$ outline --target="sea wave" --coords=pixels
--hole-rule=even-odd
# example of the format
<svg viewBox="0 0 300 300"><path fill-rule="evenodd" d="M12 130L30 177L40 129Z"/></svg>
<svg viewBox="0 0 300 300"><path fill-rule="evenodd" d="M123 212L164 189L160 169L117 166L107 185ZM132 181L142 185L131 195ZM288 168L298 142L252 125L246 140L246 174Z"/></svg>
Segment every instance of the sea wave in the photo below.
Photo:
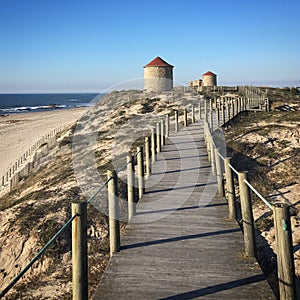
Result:
<svg viewBox="0 0 300 300"><path fill-rule="evenodd" d="M54 104L47 105L31 106L9 107L10 108L0 108L0 113L16 113L35 112L48 110L63 109L77 108L84 107L88 107L93 106L92 104L88 103L79 103L75 105L66 105L58 104L60 105Z"/></svg>

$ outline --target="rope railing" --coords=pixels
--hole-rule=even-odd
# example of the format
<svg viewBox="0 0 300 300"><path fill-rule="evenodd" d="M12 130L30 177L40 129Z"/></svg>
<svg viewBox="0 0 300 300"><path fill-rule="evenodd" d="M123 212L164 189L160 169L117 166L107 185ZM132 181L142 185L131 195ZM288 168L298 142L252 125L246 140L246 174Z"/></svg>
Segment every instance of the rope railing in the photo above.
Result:
<svg viewBox="0 0 300 300"><path fill-rule="evenodd" d="M129 162L126 163L120 167L120 168L116 170L117 175L118 174L127 168L127 166L131 163ZM133 156L136 157L136 155Z"/></svg>
<svg viewBox="0 0 300 300"><path fill-rule="evenodd" d="M255 226L252 207L251 190L273 213L275 234L277 262L277 267L280 299L284 300L288 299L297 300L293 248L291 224L289 206L287 203L277 204L273 205L262 196L251 184L247 179L247 171L237 171L232 165L230 158L224 158L219 152L214 142L212 132L214 131L213 114L212 110L209 111L210 116L207 116L209 110L205 110L206 114L204 120L205 141L207 146L208 158L211 163L212 172L217 178L219 195L226 198L228 201L229 219L236 220L243 226L245 252L246 256L253 257L257 257L257 251L255 231ZM238 107L237 113L242 111L251 109L252 105L262 104L266 99L265 110L269 112L269 105L268 100L261 96L253 98L248 98L248 103L241 101ZM227 119L223 109L222 114L223 125L231 119L229 117L235 117L235 111L227 111ZM236 184L233 174L238 176L239 205L235 196ZM258 91L254 89L246 90L248 96ZM225 170L225 181L223 177L223 167Z"/></svg>
<svg viewBox="0 0 300 300"><path fill-rule="evenodd" d="M224 162L225 158L219 151L218 153L219 156ZM214 143L214 145L215 145L215 144ZM215 147L216 149L216 146Z"/></svg>
<svg viewBox="0 0 300 300"><path fill-rule="evenodd" d="M257 191L246 179L245 182L249 187L264 203L272 210L273 208L273 206ZM237 175L240 173L230 164L228 164L232 171ZM225 157L218 151L218 156L222 159L223 163L225 161ZM217 148L213 140L212 135L211 138L212 144L215 149L217 149Z"/></svg>
<svg viewBox="0 0 300 300"><path fill-rule="evenodd" d="M79 214L76 214L70 218L57 232L46 244L30 262L22 269L19 273L0 294L0 298L7 294L7 293L21 278L30 268L48 249L57 239L68 227L72 222L78 215ZM113 178L114 177L109 177L93 195L86 201L87 203L88 204L94 200L97 196L108 184ZM117 174L127 167L130 162L126 163L116 172ZM141 152L139 151L133 156L135 157Z"/></svg>
<svg viewBox="0 0 300 300"><path fill-rule="evenodd" d="M15 277L8 285L4 290L0 292L0 298L4 297L8 292L21 278L31 267L48 249L57 239L68 227L77 216L78 215L74 215L67 221L47 243L35 256Z"/></svg>
<svg viewBox="0 0 300 300"><path fill-rule="evenodd" d="M230 168L237 176L239 172L230 164L229 165Z"/></svg>
<svg viewBox="0 0 300 300"><path fill-rule="evenodd" d="M261 200L272 210L273 210L273 206L254 188L247 180L244 180L244 181L247 185Z"/></svg>
<svg viewBox="0 0 300 300"><path fill-rule="evenodd" d="M272 210L273 208L271 204L248 182L250 181L245 180L245 182L249 187L264 203ZM211 144L214 149L217 149L217 147L215 143L212 135L210 131L208 131L209 133L209 137ZM233 164L228 164L231 170L237 175L239 174L239 171L236 170L232 165ZM225 157L218 151L217 150L217 155L221 158L223 162L225 161ZM209 126L206 121L206 125L209 130Z"/></svg>
<svg viewBox="0 0 300 300"><path fill-rule="evenodd" d="M7 286L4 290L0 292L0 299L6 295L10 290L22 277L32 266L48 249L57 239L68 227L72 222L78 215L79 214L76 214L70 218L57 232L46 244L22 270L15 277ZM108 184L113 178L111 175L99 188L86 202L88 204L92 202L97 196ZM127 162L117 170L116 174L117 174L126 168L130 163L131 162ZM133 155L134 159L142 151L138 151Z"/></svg>
<svg viewBox="0 0 300 300"><path fill-rule="evenodd" d="M141 154L141 149L140 151L138 151L133 155L134 157L135 159L140 152Z"/></svg>
<svg viewBox="0 0 300 300"><path fill-rule="evenodd" d="M8 285L4 290L0 292L0 298L4 297L11 289L33 265L48 249L57 239L71 224L74 225L73 221L76 218L82 218L84 214L76 213L57 231L57 232L33 258L19 273ZM143 147L138 147L138 149L134 155L132 155L133 160L137 159L139 180L138 187L139 195L142 195L144 192L144 170ZM161 147L165 142L164 138L164 134L169 135L169 131L170 123L166 124L163 122L158 122L159 126L164 126L165 128L160 127L161 130L159 132L155 132L155 139L151 139L151 143L157 145L158 142L160 147L152 147L152 156L155 157L156 153L160 152ZM110 190L112 186L118 184L115 181L115 176L113 175L107 178L107 179L88 200L84 202L86 205L91 203L99 194L106 186ZM128 206L132 206L128 210L128 221L131 217L135 212L132 204L134 201L134 191L132 191L130 196L128 191L128 202ZM113 173L117 176L120 172L126 169L131 163L133 168L134 161L128 161ZM111 246L115 251L119 251L119 248L117 248L112 243ZM83 284L82 279L77 282L77 285ZM146 151L150 151L150 147L145 147ZM79 229L75 231L79 233L77 234L82 234ZM148 163L146 160L146 165L150 163L150 161L148 158ZM174 126L178 129L178 123ZM108 210L114 210L111 206ZM135 173L134 172L131 167L131 173ZM77 237L76 240L83 240ZM77 205L82 205L79 203L74 203ZM134 179L131 184L134 185ZM185 110L183 115L186 114L186 110ZM36 143L36 145L40 145L40 143ZM73 202L72 204L72 212L73 210ZM168 122L170 120L168 116ZM174 121L178 122L178 119ZM132 197L130 201L129 197ZM148 153L149 158L150 153ZM146 168L149 170L151 168ZM87 282L87 277L85 279ZM38 147L37 146L31 149ZM109 193L109 195L113 193ZM147 158L147 152L146 155Z"/></svg>
<svg viewBox="0 0 300 300"><path fill-rule="evenodd" d="M95 193L87 200L87 204L88 204L95 199L100 192L106 187L109 182L109 181L113 179L113 177L111 177L107 179Z"/></svg>
<svg viewBox="0 0 300 300"><path fill-rule="evenodd" d="M101 186L94 194L94 195L90 197L87 201L88 204L93 201L102 190L108 185L109 181L113 179L113 177L109 177ZM118 169L116 171L117 176L121 171L125 170L126 168L130 163L131 162L127 162ZM136 155L141 151L138 152L133 156L136 157Z"/></svg>

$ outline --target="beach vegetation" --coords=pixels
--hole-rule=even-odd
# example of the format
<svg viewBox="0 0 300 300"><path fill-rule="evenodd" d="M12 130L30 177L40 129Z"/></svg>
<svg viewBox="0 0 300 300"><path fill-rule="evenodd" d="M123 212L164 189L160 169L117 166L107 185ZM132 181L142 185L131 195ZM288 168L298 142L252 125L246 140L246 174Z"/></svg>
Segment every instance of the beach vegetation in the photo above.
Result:
<svg viewBox="0 0 300 300"><path fill-rule="evenodd" d="M72 200L77 199L86 200L77 182L72 165L72 140L75 129L78 138L88 145L88 141L91 136L97 136L97 141L93 148L85 151L93 151L96 159L96 168L103 181L107 179L106 170L115 168L112 159L111 143L115 141L126 141L126 134L120 135L117 140L118 129L137 116L144 115L144 120L151 120L148 125L157 119L157 114L172 113L177 109L182 112L183 105L179 99L186 98L185 102L190 101L188 96L176 94L175 88L175 97L165 98L165 94L160 97L151 98L138 91L112 92L95 107L93 116L86 115L78 124L76 129L76 123L57 136L58 140L52 160L43 163L25 179L21 181L13 191L0 199L0 209L11 214L10 225L6 232L13 231L22 236L22 242L26 241L29 237L33 238L32 254L43 246L57 231L71 215L70 209ZM275 130L284 131L292 131L299 119L299 110L286 112L274 109L285 103L282 99L277 101L277 93L272 100L272 112L242 113L224 129L229 153L232 157L232 163L240 170L249 170L250 181L267 199L273 200L274 191L279 188L286 188L293 185L300 166L298 161L299 151L293 145L293 139L284 137L275 140L271 133ZM42 262L47 265L46 271L37 267L25 281L18 284L13 293L14 300L23 297L30 299L41 299L41 295L35 296L32 292L50 285L59 289L62 284L68 287L59 297L63 299L71 299L71 233L69 228L47 252ZM109 259L109 223L107 215L106 191L102 192L99 203L101 213L97 204L88 206L89 292L90 298L97 287ZM130 150L132 154L136 153L136 147L144 144L145 130L136 140L132 133L137 128L133 128L128 134L127 138L130 142ZM127 201L126 193L127 187L123 180L119 179L118 196L123 200L120 204L126 213ZM263 230L272 226L271 218L267 217L256 222L259 229ZM89 119L94 122L89 128L90 132L84 127L84 121ZM84 159L85 150L77 153L78 158ZM269 137L273 141L274 147L265 144ZM259 206L259 199L253 198L254 208ZM288 98L290 107L294 104L293 98ZM116 109L111 103L117 103L121 102ZM124 231L125 223L121 223L121 231ZM97 117L102 120L96 125ZM205 92L207 97L212 96ZM86 178L87 185L90 179ZM25 258L20 254L21 259Z"/></svg>

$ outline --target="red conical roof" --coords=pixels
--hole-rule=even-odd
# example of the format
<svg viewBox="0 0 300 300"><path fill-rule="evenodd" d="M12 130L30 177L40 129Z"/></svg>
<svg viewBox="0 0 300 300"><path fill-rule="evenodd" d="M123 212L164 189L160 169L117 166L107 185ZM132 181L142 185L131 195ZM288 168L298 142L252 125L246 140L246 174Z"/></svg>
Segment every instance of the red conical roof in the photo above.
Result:
<svg viewBox="0 0 300 300"><path fill-rule="evenodd" d="M149 63L143 67L175 67L169 64L161 58L158 56Z"/></svg>
<svg viewBox="0 0 300 300"><path fill-rule="evenodd" d="M205 73L201 76L216 76L216 74L215 74L210 71L209 71Z"/></svg>

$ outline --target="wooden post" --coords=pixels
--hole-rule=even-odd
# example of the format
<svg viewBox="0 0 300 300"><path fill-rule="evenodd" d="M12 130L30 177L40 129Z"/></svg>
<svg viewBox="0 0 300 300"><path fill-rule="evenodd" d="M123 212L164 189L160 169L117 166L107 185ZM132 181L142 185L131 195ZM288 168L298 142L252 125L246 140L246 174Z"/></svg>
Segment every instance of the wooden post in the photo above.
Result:
<svg viewBox="0 0 300 300"><path fill-rule="evenodd" d="M209 140L211 155L211 159L212 175L215 176L216 176L216 165L215 154L214 149L213 138L211 135Z"/></svg>
<svg viewBox="0 0 300 300"><path fill-rule="evenodd" d="M269 100L267 97L265 100L265 111L268 112L270 111L269 104Z"/></svg>
<svg viewBox="0 0 300 300"><path fill-rule="evenodd" d="M14 179L10 178L8 183L9 185L9 192L11 192L13 188L13 180Z"/></svg>
<svg viewBox="0 0 300 300"><path fill-rule="evenodd" d="M112 256L116 251L117 253L120 249L120 236L119 215L119 211L117 195L118 184L117 181L117 175L115 171L113 170L108 170L107 173L107 179L110 179L108 183L108 196L109 218L109 226L110 248L110 256Z"/></svg>
<svg viewBox="0 0 300 300"><path fill-rule="evenodd" d="M206 124L205 128L206 134L206 144L208 156L208 161L211 162L211 143L210 141L211 137L208 126L207 122L205 120Z"/></svg>
<svg viewBox="0 0 300 300"><path fill-rule="evenodd" d="M165 123L166 124L165 131L165 137L169 137L170 133L170 118L169 114L166 114L166 118Z"/></svg>
<svg viewBox="0 0 300 300"><path fill-rule="evenodd" d="M249 188L245 182L247 178L247 172L239 172L238 175L240 193L240 197L242 216L242 221L244 237L245 247L245 252L246 256L251 257L256 257L256 248L254 228L254 222L253 218L252 205L250 197Z"/></svg>
<svg viewBox="0 0 300 300"><path fill-rule="evenodd" d="M14 174L13 179L14 177L14 184L17 185L20 181L20 171L18 171Z"/></svg>
<svg viewBox="0 0 300 300"><path fill-rule="evenodd" d="M147 176L149 177L151 172L150 169L151 171L150 162L150 144L149 137L145 137L145 156L146 172Z"/></svg>
<svg viewBox="0 0 300 300"><path fill-rule="evenodd" d="M225 112L224 101L221 106L222 112L222 118L223 126L226 122L225 117Z"/></svg>
<svg viewBox="0 0 300 300"><path fill-rule="evenodd" d="M72 216L76 216L72 223L72 278L73 300L83 300L88 299L88 266L87 243L87 202L77 201L72 201L71 206Z"/></svg>
<svg viewBox="0 0 300 300"><path fill-rule="evenodd" d="M145 189L144 182L144 162L143 151L143 147L141 146L142 147L137 147L137 156L138 174L138 191L139 199L141 198L143 194Z"/></svg>
<svg viewBox="0 0 300 300"><path fill-rule="evenodd" d="M226 99L226 103L227 113L227 120L229 123L230 119L230 104L229 99Z"/></svg>
<svg viewBox="0 0 300 300"><path fill-rule="evenodd" d="M214 127L213 120L213 116L212 103L212 99L208 100L210 101L210 108L209 115L210 119L209 117L209 122L211 130L212 132Z"/></svg>
<svg viewBox="0 0 300 300"><path fill-rule="evenodd" d="M160 127L160 123L158 122L156 125L156 152L159 153L161 152L161 140L160 135L161 131Z"/></svg>
<svg viewBox="0 0 300 300"><path fill-rule="evenodd" d="M192 105L192 123L195 123L195 114L194 105Z"/></svg>
<svg viewBox="0 0 300 300"><path fill-rule="evenodd" d="M184 108L184 127L187 127L188 126L187 115L187 110L188 109Z"/></svg>
<svg viewBox="0 0 300 300"><path fill-rule="evenodd" d="M207 101L208 100L204 99L204 118L207 122L208 119L207 118Z"/></svg>
<svg viewBox="0 0 300 300"><path fill-rule="evenodd" d="M220 126L220 116L219 105L216 101L216 113L217 127L218 129Z"/></svg>
<svg viewBox="0 0 300 300"><path fill-rule="evenodd" d="M127 155L127 181L128 201L128 221L130 221L132 217L136 212L135 199L135 186L134 188L135 182L134 163L134 157L131 155Z"/></svg>
<svg viewBox="0 0 300 300"><path fill-rule="evenodd" d="M199 109L198 107L199 111L199 120L201 120L202 116L202 111L201 102L199 102Z"/></svg>
<svg viewBox="0 0 300 300"><path fill-rule="evenodd" d="M286 299L293 300L297 299L296 292L295 271L293 251L292 234L290 217L289 206L286 204L278 204L274 206L273 205L275 235L277 258L278 271L279 291L280 299Z"/></svg>
<svg viewBox="0 0 300 300"><path fill-rule="evenodd" d="M175 125L174 130L176 132L178 132L178 110L175 110L174 113L174 118L175 122L174 120L174 127Z"/></svg>
<svg viewBox="0 0 300 300"><path fill-rule="evenodd" d="M154 163L156 159L156 137L155 135L156 129L154 126L151 131L151 153L152 163Z"/></svg>
<svg viewBox="0 0 300 300"><path fill-rule="evenodd" d="M231 158L227 157L224 160L225 175L226 187L226 195L228 202L229 218L233 220L236 220L236 208L235 195L234 180L232 171L230 167Z"/></svg>
<svg viewBox="0 0 300 300"><path fill-rule="evenodd" d="M215 151L214 153L216 165L216 173L217 177L218 187L219 196L224 197L225 194L224 189L223 171L223 163L221 157L219 156L220 150L220 148L217 148L213 150Z"/></svg>
<svg viewBox="0 0 300 300"><path fill-rule="evenodd" d="M161 120L160 124L161 122L161 146L165 145L165 127L164 120Z"/></svg>

